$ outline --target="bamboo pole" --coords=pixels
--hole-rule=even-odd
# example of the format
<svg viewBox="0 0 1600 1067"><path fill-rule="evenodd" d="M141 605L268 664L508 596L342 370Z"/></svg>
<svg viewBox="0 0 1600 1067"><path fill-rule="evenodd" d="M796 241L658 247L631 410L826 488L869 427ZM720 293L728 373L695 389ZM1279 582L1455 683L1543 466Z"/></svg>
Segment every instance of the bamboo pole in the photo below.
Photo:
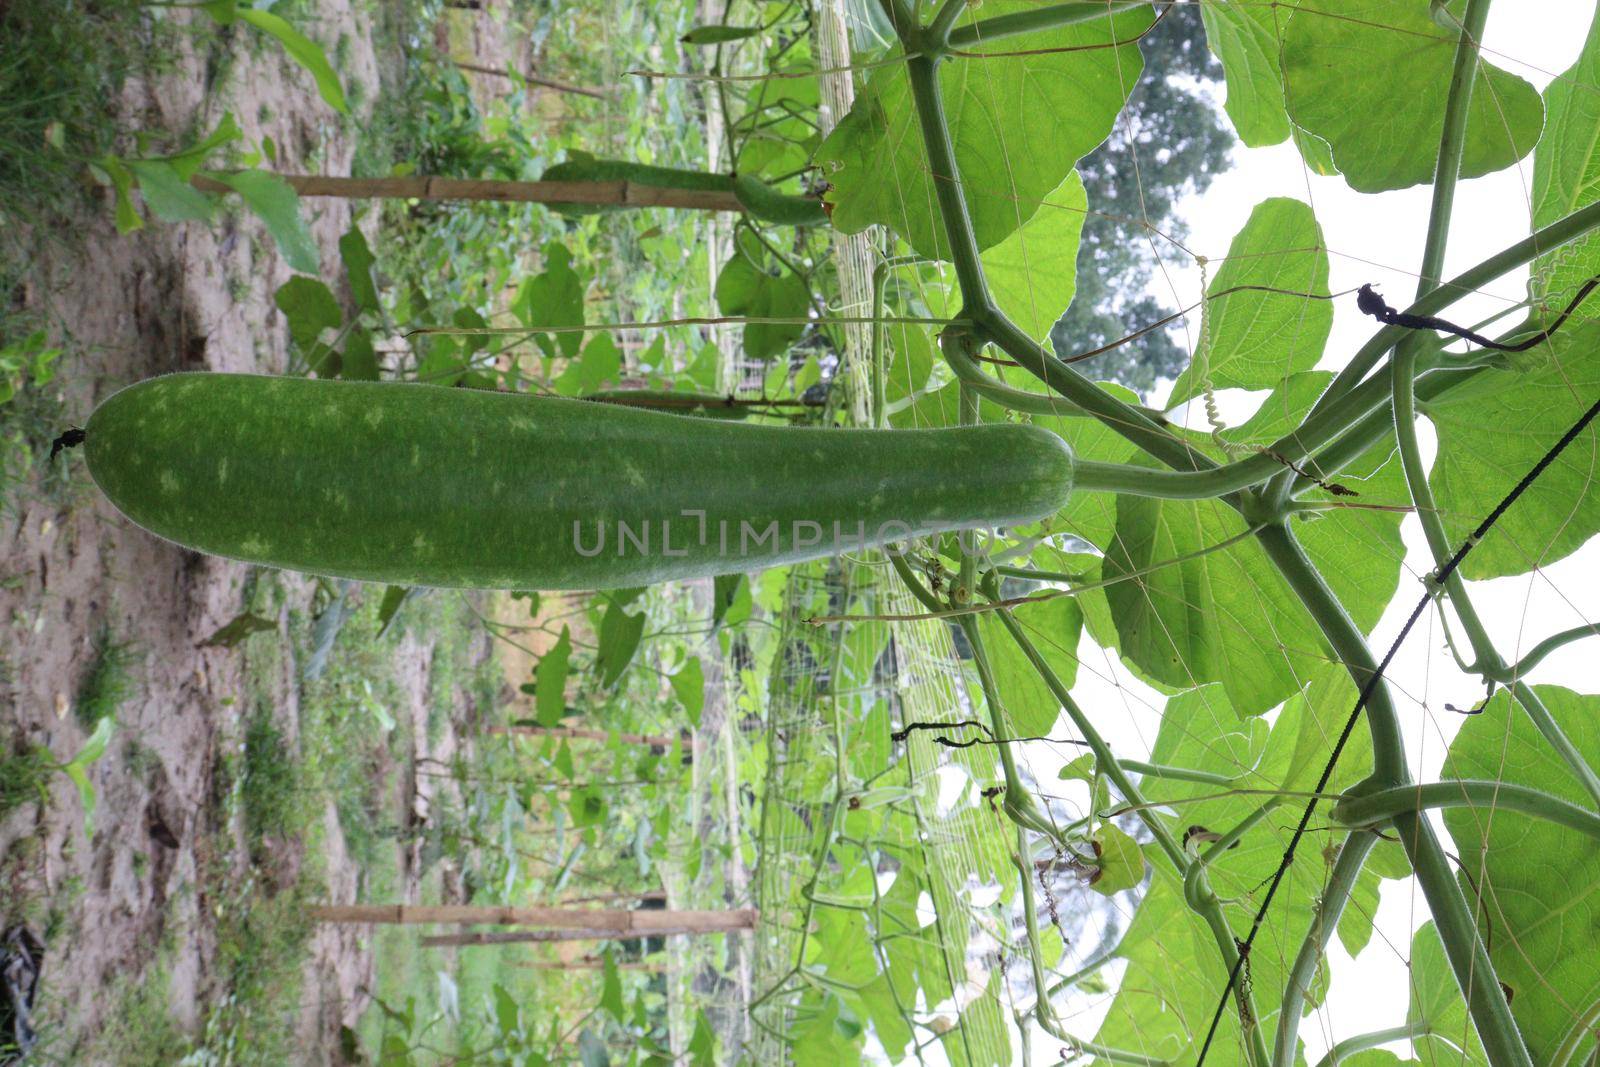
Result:
<svg viewBox="0 0 1600 1067"><path fill-rule="evenodd" d="M590 955L573 961L559 961L531 960L515 961L514 965L520 968L540 970L557 970L590 971L604 969L604 960ZM667 969L664 962L629 961L614 964L618 971L639 971L653 973L662 973Z"/></svg>
<svg viewBox="0 0 1600 1067"><path fill-rule="evenodd" d="M600 207L660 207L723 212L741 212L745 210L732 190L675 189L626 181L519 181L411 176L375 178L278 174L299 196L351 198L446 200L467 200L582 205ZM191 183L202 192L227 193L231 188L202 176L196 176Z"/></svg>
<svg viewBox="0 0 1600 1067"><path fill-rule="evenodd" d="M311 919L322 922L411 925L437 923L510 925L540 927L550 930L598 931L600 937L627 934L646 936L685 932L690 933L753 929L758 915L754 909L683 911L632 909L607 909L481 905L424 905L384 904L380 905L327 905L311 908Z"/></svg>
<svg viewBox="0 0 1600 1067"><path fill-rule="evenodd" d="M537 85L561 92L580 95L603 100L608 99L609 95L605 90L575 85L529 73L520 73L516 76L528 83ZM508 70L489 67L458 60L452 60L455 66L463 70L486 75L511 79L512 75Z"/></svg>
<svg viewBox="0 0 1600 1067"><path fill-rule="evenodd" d="M651 937L684 936L694 937L712 933L735 932L729 930L711 929L683 926L650 931L623 932L595 929L518 931L480 931L424 936L420 941L421 946L427 948L464 947L505 944L572 942L579 941L636 941Z"/></svg>
<svg viewBox="0 0 1600 1067"><path fill-rule="evenodd" d="M566 898L559 902L564 906L584 903L594 903L611 902L621 900L666 900L666 893L663 889L638 892L617 892L586 896Z"/></svg>
<svg viewBox="0 0 1600 1067"><path fill-rule="evenodd" d="M508 735L564 739L608 740L612 735L608 731L590 728L523 726L492 726L486 729L490 735ZM616 735L620 741L631 744L670 747L675 743L681 742L685 748L693 747L693 738L620 733Z"/></svg>
<svg viewBox="0 0 1600 1067"><path fill-rule="evenodd" d="M419 943L425 948L464 947L513 943L548 943L599 940L628 940L629 938L616 936L604 931L592 929L566 931L558 930L504 932L473 932L453 934L424 936Z"/></svg>

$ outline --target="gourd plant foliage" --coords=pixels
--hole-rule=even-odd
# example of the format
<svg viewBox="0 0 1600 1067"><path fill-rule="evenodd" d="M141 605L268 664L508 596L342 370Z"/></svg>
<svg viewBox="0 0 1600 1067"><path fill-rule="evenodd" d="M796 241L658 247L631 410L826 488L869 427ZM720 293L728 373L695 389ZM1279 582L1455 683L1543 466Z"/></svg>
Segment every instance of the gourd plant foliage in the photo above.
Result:
<svg viewBox="0 0 1600 1067"><path fill-rule="evenodd" d="M1413 993L1407 1027L1341 1044L1339 1057L1408 1035L1421 1062L1590 1063L1600 996L1593 896L1600 877L1599 699L1521 680L1543 654L1594 629L1555 635L1522 663L1508 663L1490 641L1464 580L1520 574L1573 553L1600 529L1592 475L1600 304L1580 305L1558 331L1544 333L1599 262L1600 205L1585 177L1595 162L1600 36L1592 34L1576 67L1544 94L1478 55L1487 0L1308 0L1294 8L1213 0L1202 7L1210 45L1226 68L1229 113L1248 145L1293 140L1310 167L1368 193L1431 182L1434 196L1412 313L1439 316L1464 295L1529 263L1536 279L1526 318L1499 339L1538 338L1525 352L1452 352L1435 333L1383 324L1336 375L1318 371L1331 325L1326 244L1311 206L1288 198L1260 203L1211 280L1201 340L1172 397L1175 403L1224 387L1270 392L1254 419L1208 436L1177 429L1121 392L1089 381L1039 343L1070 294L1070 272L1044 271L1019 246L1070 265L1084 201L1072 167L1107 135L1141 69L1136 42L1159 14L1145 3L883 2L899 42L874 68L854 108L820 148L834 225L852 232L883 224L922 257L951 263L958 283L940 345L961 389L906 411L916 418L1029 418L1065 436L1081 459L1131 467L1116 496L1081 494L1044 526L1013 531L1021 539L1066 531L1097 550L1069 555L1041 540L1024 567L953 554L961 576L947 597L929 592L911 564L898 565L930 609L955 614L979 662L995 724L1036 713L1038 680L1065 711L1121 808L1143 821L1152 881L1115 956L1127 962L1108 1016L1092 1039L1068 1032L1040 988L1031 1014L1070 1049L1105 1063L1295 1064L1302 1015L1326 995L1325 952L1335 934L1352 954L1369 941L1379 879L1414 875L1432 916L1412 945ZM1400 585L1400 511L1414 507L1435 562L1425 592L1448 607L1469 667L1496 691L1452 742L1441 782L1411 782L1399 708L1365 639ZM1036 633L997 601L1001 574L1074 579L1088 633L1171 698L1150 761L1119 760L1037 646L1076 647L1076 633ZM1447 281L1441 270L1457 180L1512 166L1533 155L1532 235ZM1026 797L1007 794L1006 811L1045 840L1059 834ZM1419 413L1438 431L1438 456L1428 468L1416 442ZM1442 806L1461 872L1424 810ZM1500 514L1496 509L1529 473L1537 474Z"/></svg>
<svg viewBox="0 0 1600 1067"><path fill-rule="evenodd" d="M832 224L848 233L886 226L920 263L886 262L879 278L915 272L906 315L881 332L876 412L896 423L1027 419L1064 437L1102 492L1079 493L1053 518L1016 529L1004 564L940 540L955 580L932 583L904 558L895 566L928 610L955 617L978 666L994 740L1050 728L1062 708L1117 809L1141 821L1150 882L1113 957L1125 964L1110 1011L1092 1038L1071 1033L1051 1006L1060 989L1039 981L1028 1015L1069 1049L1107 1063L1296 1064L1302 1015L1326 995L1325 953L1334 935L1353 953L1369 941L1380 879L1414 876L1432 917L1414 940L1408 1025L1341 1044L1339 1056L1409 1035L1421 1062L1576 1065L1594 1054L1600 990L1594 907L1600 828L1600 699L1522 681L1542 656L1594 628L1557 633L1512 664L1494 648L1465 581L1519 574L1574 553L1600 529L1592 476L1600 301L1562 312L1583 281L1600 272L1600 204L1589 180L1600 121L1600 37L1591 34L1576 68L1544 94L1478 56L1488 0L1305 0L1293 7L1207 0L1201 14L1228 81L1228 111L1247 145L1293 141L1309 167L1368 193L1431 182L1434 196L1410 316L1445 316L1460 297L1530 264L1535 280L1527 316L1499 340L1535 339L1525 351L1448 351L1448 340L1389 316L1336 375L1318 371L1331 326L1326 242L1310 205L1282 197L1258 205L1211 280L1194 361L1175 383L1174 403L1230 388L1269 392L1255 418L1205 435L1179 429L1125 391L1093 383L1041 343L1069 300L1084 194L1073 166L1107 136L1142 68L1136 41L1160 15L1143 2L882 1L898 44L875 61L853 109L826 139L811 141L804 102L757 95L735 172L793 188L795 166L823 165ZM1497 690L1452 742L1441 782L1411 782L1401 715L1366 638L1400 585L1400 511L1413 508L1435 562L1425 592L1448 606L1472 670ZM1059 650L1075 650L1081 628L1170 698L1149 760L1119 758L1073 695ZM1450 280L1441 271L1457 180L1516 165L1532 153L1532 233ZM717 290L725 312L782 319L817 300L811 226L787 249L750 224ZM1005 811L1037 846L1093 854L1038 809L1001 743ZM570 265L554 252L519 316L527 333L568 327L539 285L566 290ZM1002 576L1066 585L1078 608L1048 612L1002 599ZM1425 466L1416 435L1419 412L1438 432L1438 458ZM490 333L466 321L437 334L469 349ZM795 337L745 334L752 355L775 356ZM571 332L539 339L546 357L579 355ZM949 320L936 346L910 328L924 314ZM950 263L957 285L947 293L930 280L925 261ZM1426 812L1442 807L1459 869ZM1031 899L1031 857L1017 857L1025 899ZM1069 534L1095 551L1068 552L1057 534Z"/></svg>

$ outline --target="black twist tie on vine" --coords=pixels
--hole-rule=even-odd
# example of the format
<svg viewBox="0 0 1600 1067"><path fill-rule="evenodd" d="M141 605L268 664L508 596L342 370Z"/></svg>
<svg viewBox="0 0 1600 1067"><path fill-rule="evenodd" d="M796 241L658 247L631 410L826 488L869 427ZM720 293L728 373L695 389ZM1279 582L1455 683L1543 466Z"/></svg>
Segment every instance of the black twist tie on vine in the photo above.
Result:
<svg viewBox="0 0 1600 1067"><path fill-rule="evenodd" d="M1440 318L1402 313L1387 304L1370 283L1360 287L1357 296L1358 309L1364 314L1375 318L1384 324L1419 330L1428 330L1449 333L1490 350L1516 353L1526 351L1547 340L1564 324L1574 311L1600 283L1600 275L1585 282L1552 325L1535 335L1515 344L1502 344Z"/></svg>
<svg viewBox="0 0 1600 1067"><path fill-rule="evenodd" d="M53 440L49 459L53 462L59 453L65 449L70 449L81 445L86 438L86 431L80 428L72 427Z"/></svg>

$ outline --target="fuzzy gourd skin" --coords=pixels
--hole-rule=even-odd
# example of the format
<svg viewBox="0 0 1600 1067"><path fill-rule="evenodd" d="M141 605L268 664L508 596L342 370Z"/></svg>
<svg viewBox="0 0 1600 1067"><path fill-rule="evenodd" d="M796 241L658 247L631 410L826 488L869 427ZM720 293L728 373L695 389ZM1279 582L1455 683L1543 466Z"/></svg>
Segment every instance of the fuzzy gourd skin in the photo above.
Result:
<svg viewBox="0 0 1600 1067"><path fill-rule="evenodd" d="M90 474L115 506L145 530L200 552L302 572L376 582L457 588L562 589L616 588L759 569L915 535L1037 520L1063 507L1073 485L1073 458L1065 443L1045 431L1018 425L882 431L740 425L586 402L434 386L201 373L171 375L139 382L107 398L88 420L85 443Z"/></svg>

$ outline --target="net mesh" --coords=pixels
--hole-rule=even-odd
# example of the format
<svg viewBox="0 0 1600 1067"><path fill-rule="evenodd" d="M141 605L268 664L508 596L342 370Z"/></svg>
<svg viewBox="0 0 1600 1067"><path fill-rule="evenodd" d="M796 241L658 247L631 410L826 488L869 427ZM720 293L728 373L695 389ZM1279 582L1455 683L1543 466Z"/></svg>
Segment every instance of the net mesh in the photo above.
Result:
<svg viewBox="0 0 1600 1067"><path fill-rule="evenodd" d="M768 763L760 815L755 900L761 912L754 942L751 1062L787 1063L788 1036L863 1006L890 1058L922 1057L922 1044L939 1042L949 1063L981 1065L1010 1062L1004 973L1025 949L1012 938L1011 888L1015 883L1012 836L985 790L997 778L993 751L981 745L956 750L937 744L938 732L905 727L970 719L975 702L946 624L937 620L889 624L869 617L915 611L916 604L883 558L833 560L795 569L789 578L767 699L764 747ZM851 615L851 619L818 625L812 618Z"/></svg>

